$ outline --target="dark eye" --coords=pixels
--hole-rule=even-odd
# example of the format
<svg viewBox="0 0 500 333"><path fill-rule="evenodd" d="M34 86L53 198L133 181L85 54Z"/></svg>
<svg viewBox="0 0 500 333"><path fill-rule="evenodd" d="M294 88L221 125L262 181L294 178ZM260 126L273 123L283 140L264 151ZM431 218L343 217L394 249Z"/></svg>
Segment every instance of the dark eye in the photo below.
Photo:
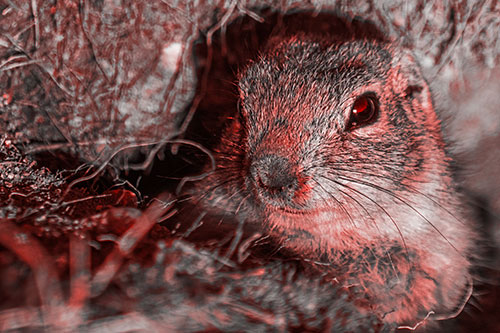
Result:
<svg viewBox="0 0 500 333"><path fill-rule="evenodd" d="M376 120L378 113L378 102L375 96L369 95L362 95L357 98L353 104L347 129L351 129L356 128L367 125L374 122Z"/></svg>

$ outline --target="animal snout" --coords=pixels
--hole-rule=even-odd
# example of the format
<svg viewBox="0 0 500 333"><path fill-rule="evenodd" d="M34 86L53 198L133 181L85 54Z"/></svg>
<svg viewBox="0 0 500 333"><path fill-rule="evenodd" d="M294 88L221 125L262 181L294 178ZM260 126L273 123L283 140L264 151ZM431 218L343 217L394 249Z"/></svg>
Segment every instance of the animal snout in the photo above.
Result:
<svg viewBox="0 0 500 333"><path fill-rule="evenodd" d="M280 199L291 200L298 186L298 180L291 164L287 158L278 155L270 154L266 154L253 161L250 167L250 173L257 189L266 197L272 199Z"/></svg>

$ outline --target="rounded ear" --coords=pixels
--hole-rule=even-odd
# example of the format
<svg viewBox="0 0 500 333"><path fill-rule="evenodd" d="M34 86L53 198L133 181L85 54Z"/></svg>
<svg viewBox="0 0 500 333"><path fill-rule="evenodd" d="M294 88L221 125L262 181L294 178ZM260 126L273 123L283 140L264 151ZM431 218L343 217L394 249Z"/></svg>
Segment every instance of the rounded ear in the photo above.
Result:
<svg viewBox="0 0 500 333"><path fill-rule="evenodd" d="M402 48L395 52L392 62L392 68L393 72L391 76L393 88L397 94L407 99L410 103L417 102L425 109L432 108L432 101L430 92L428 85L423 76L419 65L411 52L408 49Z"/></svg>
<svg viewBox="0 0 500 333"><path fill-rule="evenodd" d="M408 49L401 48L395 50L392 62L390 78L394 94L399 97L411 106L411 116L417 124L426 124L428 130L432 132L437 137L441 137L440 122L434 108L431 93L428 85L422 74L420 67L413 55Z"/></svg>

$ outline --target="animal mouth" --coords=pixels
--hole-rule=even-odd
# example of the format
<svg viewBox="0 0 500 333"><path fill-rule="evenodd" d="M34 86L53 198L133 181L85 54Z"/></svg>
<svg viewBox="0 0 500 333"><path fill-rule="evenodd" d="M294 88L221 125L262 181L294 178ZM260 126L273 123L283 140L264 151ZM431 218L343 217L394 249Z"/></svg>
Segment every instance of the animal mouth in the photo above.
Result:
<svg viewBox="0 0 500 333"><path fill-rule="evenodd" d="M301 216L306 215L310 215L315 212L314 211L307 209L300 209L294 208L287 206L279 206L267 205L267 206L270 210L278 213L282 215L297 215Z"/></svg>

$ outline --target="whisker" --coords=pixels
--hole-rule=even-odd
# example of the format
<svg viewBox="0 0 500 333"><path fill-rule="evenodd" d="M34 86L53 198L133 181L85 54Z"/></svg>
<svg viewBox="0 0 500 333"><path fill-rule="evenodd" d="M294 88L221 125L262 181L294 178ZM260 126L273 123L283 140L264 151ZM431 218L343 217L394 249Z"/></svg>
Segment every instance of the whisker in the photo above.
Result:
<svg viewBox="0 0 500 333"><path fill-rule="evenodd" d="M207 189L205 189L205 193L201 196L197 197L196 198L195 204L198 204L203 200L209 195L213 193L216 190L223 186L236 180L236 176L234 179L232 178L227 179L224 181L220 183L216 184L212 186Z"/></svg>
<svg viewBox="0 0 500 333"><path fill-rule="evenodd" d="M234 213L236 215L238 214L240 210L243 205L243 204L251 195L250 193L246 195L241 201ZM244 191L240 191L238 192L242 192Z"/></svg>
<svg viewBox="0 0 500 333"><path fill-rule="evenodd" d="M382 233L373 217L365 207L355 198L348 193L340 189L337 190L347 197L348 197L352 200L367 213L381 237ZM340 201L335 198L331 192L327 191L317 180L313 178L316 184L317 184L335 200L339 205L346 213L351 221L353 221L354 228L355 227L356 227L355 223L348 212L340 202ZM391 267L396 275L396 277L398 273L395 267L389 252L385 248L384 250L385 254L387 257L391 265ZM376 257L376 253L370 248L370 250L374 256L375 257ZM328 181L329 179L324 178Z"/></svg>
<svg viewBox="0 0 500 333"><path fill-rule="evenodd" d="M408 253L406 242L401 230L394 219L392 217L387 211L387 210L370 197L363 193L347 185L332 179L327 178L323 176L322 177L329 180L354 192L355 192L371 201L373 203L378 207L387 215L394 225L398 232L401 237L405 250Z"/></svg>
<svg viewBox="0 0 500 333"><path fill-rule="evenodd" d="M336 175L341 179L362 185L368 186L387 194L406 205L415 212L429 224L439 235L445 239L448 244L458 253L465 258L460 252L435 225L431 222L421 213L411 205L401 198L390 191L384 188L372 183L356 179L355 178Z"/></svg>
<svg viewBox="0 0 500 333"><path fill-rule="evenodd" d="M368 210L355 198L348 193L340 189L338 189L338 191L350 198L352 200L356 202L358 206L360 206L370 218L372 221L380 236L382 237L382 233L375 220ZM396 276L398 275L398 273L396 269L392 260L392 258L388 250L384 248L384 251L387 257ZM376 258L376 254L370 249L370 250Z"/></svg>
<svg viewBox="0 0 500 333"><path fill-rule="evenodd" d="M317 184L317 185L323 189L323 191L330 195L330 199L331 197L339 206L345 213L348 217L348 218L351 222L354 228L357 228L356 224L354 220L351 215L342 203L330 192L325 189L323 185L314 178L311 179Z"/></svg>
<svg viewBox="0 0 500 333"><path fill-rule="evenodd" d="M235 231L235 235L224 257L229 260L234 253L238 244L240 241L242 237L243 233L243 226L245 222L245 218L241 216L237 216L238 223ZM236 208L235 214L236 216L242 204L250 195L249 193L248 195L244 197L237 209Z"/></svg>
<svg viewBox="0 0 500 333"><path fill-rule="evenodd" d="M460 219L449 210L438 202L428 195L418 190L413 186L409 185L404 185L407 187L413 191L413 192L423 196L433 203L438 206L446 212L451 216L458 222L464 224L466 223L464 221ZM338 171L343 171L357 173L373 177L390 180L393 181L397 181L397 179L389 176L385 176L383 175L366 172L359 170L352 170L348 169L338 168L334 166L335 170Z"/></svg>

